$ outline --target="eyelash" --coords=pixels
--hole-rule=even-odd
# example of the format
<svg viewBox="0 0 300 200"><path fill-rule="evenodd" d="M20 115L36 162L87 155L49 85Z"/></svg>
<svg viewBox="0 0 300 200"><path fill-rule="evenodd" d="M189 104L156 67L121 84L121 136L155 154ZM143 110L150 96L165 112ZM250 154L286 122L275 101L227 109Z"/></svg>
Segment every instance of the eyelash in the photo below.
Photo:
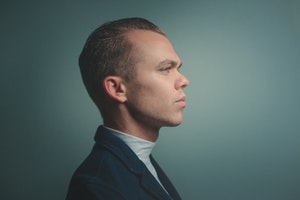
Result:
<svg viewBox="0 0 300 200"><path fill-rule="evenodd" d="M170 72L171 68L172 67L166 67L161 69L160 70L160 71L165 72Z"/></svg>

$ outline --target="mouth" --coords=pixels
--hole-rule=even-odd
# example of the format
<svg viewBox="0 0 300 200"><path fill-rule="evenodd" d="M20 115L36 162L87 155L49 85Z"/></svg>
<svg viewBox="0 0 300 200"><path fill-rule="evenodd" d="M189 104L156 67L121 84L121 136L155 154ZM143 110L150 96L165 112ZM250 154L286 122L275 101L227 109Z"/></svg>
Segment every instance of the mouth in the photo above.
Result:
<svg viewBox="0 0 300 200"><path fill-rule="evenodd" d="M186 96L184 96L182 97L176 101L176 104L178 104L184 108L185 106L186 108L186 103L185 99L186 101Z"/></svg>

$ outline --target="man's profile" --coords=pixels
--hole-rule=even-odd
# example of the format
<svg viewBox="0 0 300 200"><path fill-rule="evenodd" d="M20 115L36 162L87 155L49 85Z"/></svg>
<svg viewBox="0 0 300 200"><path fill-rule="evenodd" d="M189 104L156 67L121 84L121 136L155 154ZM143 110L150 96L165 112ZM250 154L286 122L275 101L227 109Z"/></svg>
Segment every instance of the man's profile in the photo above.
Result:
<svg viewBox="0 0 300 200"><path fill-rule="evenodd" d="M139 200L157 199L166 200L176 200L181 199L174 186L152 156L151 151L159 135L160 128L166 126L177 126L183 121L183 110L186 106L184 89L190 82L180 73L181 61L163 31L153 23L141 18L126 18L105 23L94 31L87 40L79 58L79 63L83 81L90 96L98 108L103 119L103 124L98 127L95 137L95 144L91 152L74 174L71 180L66 200L112 200L116 199Z"/></svg>

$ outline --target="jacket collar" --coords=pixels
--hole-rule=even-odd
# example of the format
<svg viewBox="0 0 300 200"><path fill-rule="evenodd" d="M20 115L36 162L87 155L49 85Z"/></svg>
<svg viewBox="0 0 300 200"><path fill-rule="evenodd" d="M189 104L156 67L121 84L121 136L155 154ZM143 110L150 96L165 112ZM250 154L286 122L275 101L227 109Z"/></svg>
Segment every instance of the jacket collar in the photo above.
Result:
<svg viewBox="0 0 300 200"><path fill-rule="evenodd" d="M133 151L120 139L112 134L112 130L107 129L102 126L99 126L95 136L96 145L99 145L104 147L112 153L121 160L126 167L134 174L140 178L140 182L143 189L154 196L158 199L165 200L171 200L170 196L163 189L146 167L139 159ZM152 163L156 169L159 168L156 162Z"/></svg>

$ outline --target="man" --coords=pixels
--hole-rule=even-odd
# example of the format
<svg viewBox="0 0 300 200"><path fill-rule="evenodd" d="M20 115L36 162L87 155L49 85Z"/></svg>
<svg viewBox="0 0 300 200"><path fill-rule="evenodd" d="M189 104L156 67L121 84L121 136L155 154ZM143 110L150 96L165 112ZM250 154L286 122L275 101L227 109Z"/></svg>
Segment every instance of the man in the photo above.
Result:
<svg viewBox="0 0 300 200"><path fill-rule="evenodd" d="M66 200L97 200L101 199L112 200L116 199L137 200L158 199L162 200L181 199L173 185L151 155L151 151L159 135L160 128L164 126L178 126L182 121L182 112L186 105L183 89L190 83L179 71L181 61L163 31L147 20L139 18L127 18L105 23L92 33L88 39L79 58L79 63L84 84L90 96L99 109L103 119L103 124L98 129L95 136L96 143L90 154L76 171L72 178Z"/></svg>

